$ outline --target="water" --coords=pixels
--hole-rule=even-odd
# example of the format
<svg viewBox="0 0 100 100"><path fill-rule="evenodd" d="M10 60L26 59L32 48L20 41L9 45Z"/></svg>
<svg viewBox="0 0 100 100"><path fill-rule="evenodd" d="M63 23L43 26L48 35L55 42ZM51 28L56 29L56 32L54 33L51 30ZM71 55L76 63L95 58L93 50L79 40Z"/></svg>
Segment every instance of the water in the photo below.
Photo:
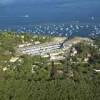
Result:
<svg viewBox="0 0 100 100"><path fill-rule="evenodd" d="M49 30L43 28L45 25L46 23L48 27L49 26L51 27L50 23L51 24L57 24L56 25L59 29L60 25L67 23L65 24L69 24L62 27L65 28L74 22L74 24L78 24L76 22L78 21L80 25L84 23L87 25L87 23L94 25L94 22L97 27L100 22L100 15L99 11L100 7L100 0L62 0L11 0L5 1L1 0L0 3L0 29L4 31L8 31L25 32L30 32L34 34L39 34L39 31L42 34L58 34L62 36L62 35L69 34L76 34L76 35L80 33L80 34L84 35L92 33L96 33L93 27L89 27L89 32L88 30L83 28L83 29L78 30L78 32L71 29L69 31L61 30L55 30L55 27L51 26L53 27ZM42 25L42 29L39 30L34 28L35 26L40 25L40 26ZM53 29L53 33L52 31Z"/></svg>
<svg viewBox="0 0 100 100"><path fill-rule="evenodd" d="M45 35L49 34L47 35L62 36L69 36L67 37L74 36L88 36L95 37L100 36L100 24L94 23L90 24L92 23L83 23L75 22L72 22L68 23L51 23L41 24L25 25L21 25L21 26L19 25L15 26L17 25L10 27L2 27L1 32L3 31L8 32L6 31L11 32L13 31L19 33L17 34L22 33L30 33L38 35Z"/></svg>

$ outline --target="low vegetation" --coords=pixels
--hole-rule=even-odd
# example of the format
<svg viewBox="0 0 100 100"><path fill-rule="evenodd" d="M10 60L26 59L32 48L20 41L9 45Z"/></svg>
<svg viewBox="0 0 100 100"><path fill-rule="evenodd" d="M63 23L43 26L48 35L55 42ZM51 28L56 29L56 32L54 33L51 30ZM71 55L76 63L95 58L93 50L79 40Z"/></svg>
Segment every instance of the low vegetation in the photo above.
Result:
<svg viewBox="0 0 100 100"><path fill-rule="evenodd" d="M43 58L40 56L33 56L25 55L17 56L16 58L16 46L19 44L23 43L23 35L24 37L24 42L31 42L38 41L42 42L49 41L53 38L48 36L47 35L44 39L43 37L45 36L36 36L36 39L35 37L27 34L20 34L18 35L14 33L0 33L0 100L100 100L100 72L96 72L95 69L100 70L100 48L99 43L100 45L100 39L96 39L94 43L94 45L92 45L85 43L80 43L72 46L69 56L64 60L62 61L52 61L51 62L49 58ZM73 48L78 52L76 53L72 57L71 55L73 52Z"/></svg>

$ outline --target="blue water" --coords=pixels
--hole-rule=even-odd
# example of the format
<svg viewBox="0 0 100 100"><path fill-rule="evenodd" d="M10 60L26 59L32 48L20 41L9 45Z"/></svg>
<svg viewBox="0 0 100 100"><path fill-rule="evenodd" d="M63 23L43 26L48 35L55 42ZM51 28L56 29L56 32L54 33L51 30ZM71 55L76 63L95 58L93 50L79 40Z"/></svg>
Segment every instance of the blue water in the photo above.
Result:
<svg viewBox="0 0 100 100"><path fill-rule="evenodd" d="M59 26L65 23L70 25L71 23L77 24L76 22L82 23L80 25L84 23L87 25L87 23L91 24L91 25L95 23L95 24L93 27L88 27L90 28L88 32L87 29L81 29L77 32L75 31L71 33L75 34L76 32L76 34L80 33L83 35L88 33L88 34L92 33L96 33L94 28L95 26L95 25L99 28L98 24L100 23L100 0L0 0L0 29L4 31L7 30L7 31L28 32L37 33L39 32L44 34L44 32L49 34L49 31L50 31L54 30L55 34L61 33L62 34L66 34L66 33L70 34L69 30L68 32L64 31L59 31ZM46 26L50 26L51 23L58 24L58 30L55 31L55 27L52 28L52 30L48 30L44 29L44 28L40 30L34 28L35 26L33 25L41 24L43 28L44 27L44 24L49 24ZM68 27L68 25L65 27L64 28ZM35 31L37 32L34 32Z"/></svg>
<svg viewBox="0 0 100 100"><path fill-rule="evenodd" d="M91 22L91 18L93 15L95 19L94 22L99 23L100 21L100 0L0 0L0 26L5 26L22 25L27 25L37 23L51 23L64 22L77 21L77 20L81 22ZM23 17L26 15L30 16L27 18Z"/></svg>

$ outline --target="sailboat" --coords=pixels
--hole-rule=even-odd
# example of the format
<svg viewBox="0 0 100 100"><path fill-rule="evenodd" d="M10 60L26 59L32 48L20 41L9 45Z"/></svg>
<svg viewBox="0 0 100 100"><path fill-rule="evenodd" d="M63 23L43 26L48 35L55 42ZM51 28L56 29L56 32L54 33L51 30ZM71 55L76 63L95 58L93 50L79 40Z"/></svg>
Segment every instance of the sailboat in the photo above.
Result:
<svg viewBox="0 0 100 100"><path fill-rule="evenodd" d="M28 18L29 18L29 15L26 15L23 17Z"/></svg>

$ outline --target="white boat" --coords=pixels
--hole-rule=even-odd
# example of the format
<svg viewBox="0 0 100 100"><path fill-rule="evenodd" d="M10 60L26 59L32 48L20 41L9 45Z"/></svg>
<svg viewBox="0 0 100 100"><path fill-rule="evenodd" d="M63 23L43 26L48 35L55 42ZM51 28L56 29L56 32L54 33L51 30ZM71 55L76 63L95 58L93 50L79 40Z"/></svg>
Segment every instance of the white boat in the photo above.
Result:
<svg viewBox="0 0 100 100"><path fill-rule="evenodd" d="M23 16L26 18L27 18L30 16L28 15Z"/></svg>

